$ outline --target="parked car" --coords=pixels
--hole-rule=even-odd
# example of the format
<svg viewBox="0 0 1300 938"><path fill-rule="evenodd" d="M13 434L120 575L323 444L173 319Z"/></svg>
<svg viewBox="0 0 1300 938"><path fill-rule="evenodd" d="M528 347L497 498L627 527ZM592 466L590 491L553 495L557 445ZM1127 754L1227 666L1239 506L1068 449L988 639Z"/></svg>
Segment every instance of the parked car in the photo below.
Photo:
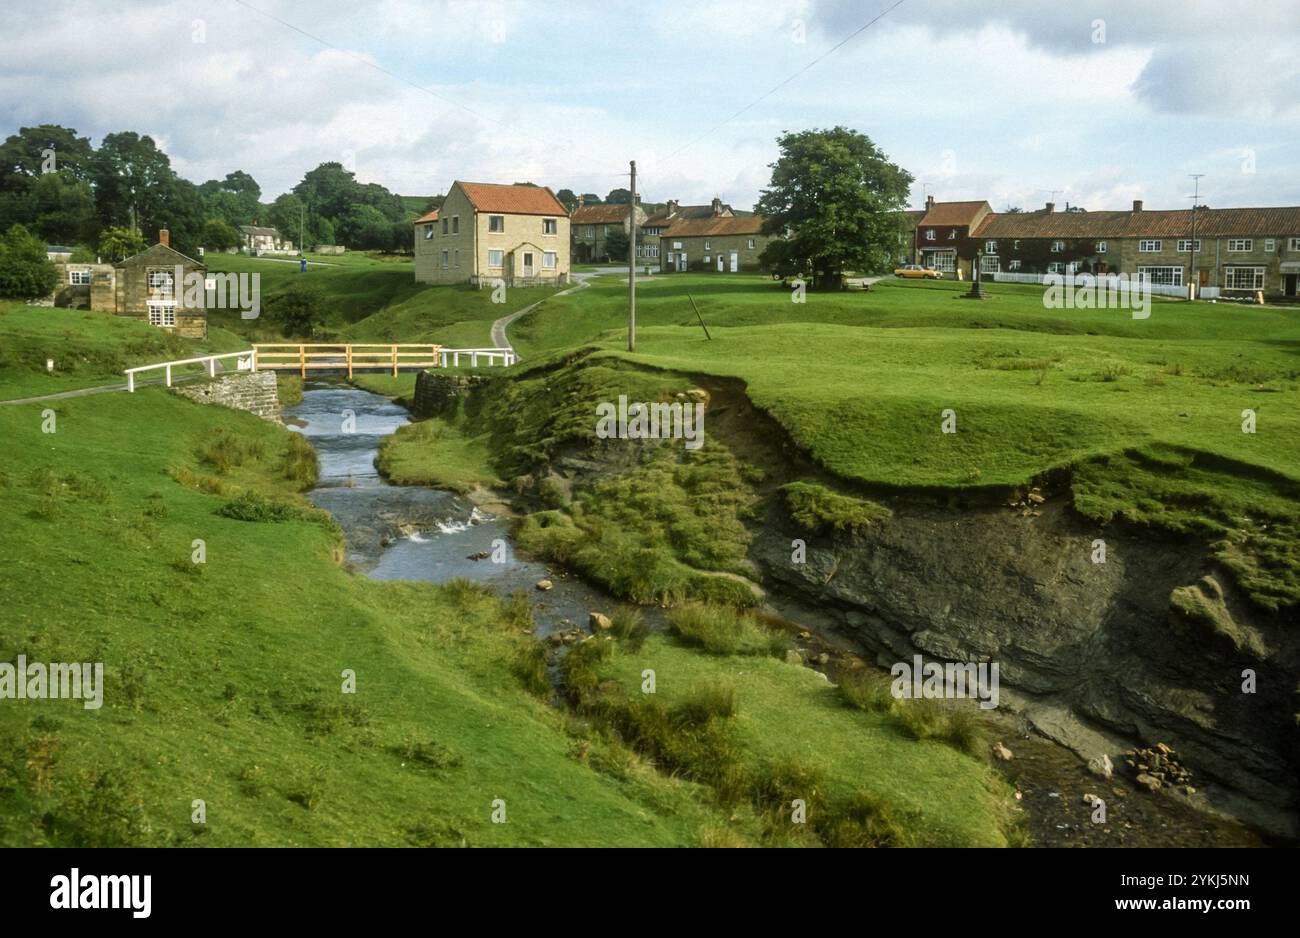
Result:
<svg viewBox="0 0 1300 938"><path fill-rule="evenodd" d="M905 278L922 279L942 279L942 274L940 271L931 269L920 265L911 264L900 266L894 270L894 276Z"/></svg>

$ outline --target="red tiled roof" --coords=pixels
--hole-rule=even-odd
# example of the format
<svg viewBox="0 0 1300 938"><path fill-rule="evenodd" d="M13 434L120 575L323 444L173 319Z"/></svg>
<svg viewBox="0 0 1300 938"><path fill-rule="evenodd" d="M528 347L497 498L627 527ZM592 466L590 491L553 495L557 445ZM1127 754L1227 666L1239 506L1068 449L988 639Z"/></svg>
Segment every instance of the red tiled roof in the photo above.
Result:
<svg viewBox="0 0 1300 938"><path fill-rule="evenodd" d="M918 226L970 226L976 224L983 214L991 212L991 207L987 201L935 202L918 222Z"/></svg>
<svg viewBox="0 0 1300 938"><path fill-rule="evenodd" d="M662 233L661 237L686 237L742 235L762 235L763 216L750 215L748 216L713 216L698 219L678 218Z"/></svg>
<svg viewBox="0 0 1300 938"><path fill-rule="evenodd" d="M626 204L593 204L580 206L571 217L572 224L581 225L618 224L623 222L629 214L630 206Z"/></svg>
<svg viewBox="0 0 1300 938"><path fill-rule="evenodd" d="M507 214L567 216L567 211L548 187L457 182L453 185L459 186L477 211Z"/></svg>
<svg viewBox="0 0 1300 938"><path fill-rule="evenodd" d="M414 220L414 224L417 224L430 222L434 222L438 220L438 210L436 209Z"/></svg>
<svg viewBox="0 0 1300 938"><path fill-rule="evenodd" d="M982 238L1102 238L1191 237L1191 208L1178 210L1109 211L1091 212L1033 212L989 215L973 235ZM1229 237L1300 236L1300 207L1197 209L1196 232L1198 238Z"/></svg>

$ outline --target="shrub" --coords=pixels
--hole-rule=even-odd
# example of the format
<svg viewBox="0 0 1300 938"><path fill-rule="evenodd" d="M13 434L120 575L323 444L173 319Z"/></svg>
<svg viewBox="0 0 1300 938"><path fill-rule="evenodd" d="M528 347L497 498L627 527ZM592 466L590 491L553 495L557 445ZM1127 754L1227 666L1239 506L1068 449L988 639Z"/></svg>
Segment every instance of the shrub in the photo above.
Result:
<svg viewBox="0 0 1300 938"><path fill-rule="evenodd" d="M307 510L285 501L265 497L254 492L246 492L222 505L217 511L219 515L236 520L255 522L285 522L309 518L310 514Z"/></svg>
<svg viewBox="0 0 1300 938"><path fill-rule="evenodd" d="M868 712L885 713L890 711L895 702L890 690L891 682L887 676L865 669L845 671L840 677L839 690L841 695L847 703L856 708Z"/></svg>
<svg viewBox="0 0 1300 938"><path fill-rule="evenodd" d="M34 299L49 296L57 287L57 273L53 264L48 260L44 243L22 226L15 224L0 239L0 296L18 299Z"/></svg>
<svg viewBox="0 0 1300 938"><path fill-rule="evenodd" d="M200 450L200 459L211 465L221 474L225 474L234 468L242 466L251 459L261 458L265 449L261 439L251 438L234 432L226 428L218 428Z"/></svg>
<svg viewBox="0 0 1300 938"><path fill-rule="evenodd" d="M302 434L291 432L284 460L283 475L287 480L298 483L302 490L310 488L317 482L319 471L319 460L316 451Z"/></svg>
<svg viewBox="0 0 1300 938"><path fill-rule="evenodd" d="M850 797L832 805L827 816L816 824L817 832L826 845L833 848L899 847L908 845L910 839L906 829L890 806L878 796L868 790L859 790Z"/></svg>

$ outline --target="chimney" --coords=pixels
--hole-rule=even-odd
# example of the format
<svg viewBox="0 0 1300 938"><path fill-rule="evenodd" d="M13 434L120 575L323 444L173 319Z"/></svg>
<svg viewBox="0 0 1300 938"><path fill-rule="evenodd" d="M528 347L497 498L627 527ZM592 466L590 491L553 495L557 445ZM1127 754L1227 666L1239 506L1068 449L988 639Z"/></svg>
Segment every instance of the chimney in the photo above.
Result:
<svg viewBox="0 0 1300 938"><path fill-rule="evenodd" d="M585 200L584 196L580 195L577 198L577 208L581 208L585 205Z"/></svg>
<svg viewBox="0 0 1300 938"><path fill-rule="evenodd" d="M926 200L925 206L927 212L933 209L935 203L935 199L933 195L927 195Z"/></svg>
<svg viewBox="0 0 1300 938"><path fill-rule="evenodd" d="M158 238L159 243L163 246L170 246L170 239L169 230L165 228L159 229Z"/></svg>
<svg viewBox="0 0 1300 938"><path fill-rule="evenodd" d="M1143 211L1143 200L1133 200L1132 206L1132 210L1134 213Z"/></svg>
<svg viewBox="0 0 1300 938"><path fill-rule="evenodd" d="M712 201L712 214L719 217L722 213L722 203L719 197L715 197Z"/></svg>
<svg viewBox="0 0 1300 938"><path fill-rule="evenodd" d="M1054 212L1055 208L1055 203L1051 202L1047 202L1045 205L1045 209L1046 213L1050 214Z"/></svg>
<svg viewBox="0 0 1300 938"><path fill-rule="evenodd" d="M679 203L675 200L668 200L666 204L666 211L669 218L677 214Z"/></svg>

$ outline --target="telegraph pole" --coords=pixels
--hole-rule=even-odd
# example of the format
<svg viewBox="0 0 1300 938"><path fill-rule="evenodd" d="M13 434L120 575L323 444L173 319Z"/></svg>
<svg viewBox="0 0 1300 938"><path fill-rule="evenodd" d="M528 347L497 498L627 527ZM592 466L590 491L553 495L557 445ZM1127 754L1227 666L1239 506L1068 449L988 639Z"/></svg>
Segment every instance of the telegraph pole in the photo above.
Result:
<svg viewBox="0 0 1300 938"><path fill-rule="evenodd" d="M1189 290L1188 295L1190 300L1195 298L1197 288L1195 263L1196 249L1196 211L1199 198L1199 180L1204 174L1188 174L1195 180L1195 188L1192 201L1191 224L1191 236L1189 258Z"/></svg>
<svg viewBox="0 0 1300 938"><path fill-rule="evenodd" d="M629 270L629 301L628 352L635 352L636 266L636 174L636 164L634 160L630 164L630 198L631 202L629 208L629 252L628 256Z"/></svg>

